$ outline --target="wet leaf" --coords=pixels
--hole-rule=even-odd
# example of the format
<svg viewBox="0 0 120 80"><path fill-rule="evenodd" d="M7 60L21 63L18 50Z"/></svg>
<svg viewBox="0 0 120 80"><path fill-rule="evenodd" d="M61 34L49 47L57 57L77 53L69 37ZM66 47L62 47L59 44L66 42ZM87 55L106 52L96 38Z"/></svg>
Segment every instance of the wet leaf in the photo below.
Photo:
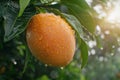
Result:
<svg viewBox="0 0 120 80"><path fill-rule="evenodd" d="M82 68L87 64L88 60L88 47L84 40L81 39L80 49L81 51L82 64L81 68Z"/></svg>
<svg viewBox="0 0 120 80"><path fill-rule="evenodd" d="M65 7L66 6L68 10L68 12L76 17L84 27L86 27L89 32L94 33L96 25L96 23L95 23L93 15L90 13L94 13L93 9L91 9L85 1L86 0L69 0L71 1L66 0L62 0L62 5L63 3Z"/></svg>
<svg viewBox="0 0 120 80"><path fill-rule="evenodd" d="M19 16L20 17L23 13L25 9L28 5L30 1L31 0L19 0L20 7Z"/></svg>
<svg viewBox="0 0 120 80"><path fill-rule="evenodd" d="M82 26L80 23L74 16L66 14L63 14L65 18L68 22L74 29L76 31L78 43L79 44L79 48L81 52L81 59L82 57L81 61L82 59L82 64L81 68L83 68L86 64L88 60L88 50L86 42L85 44L84 36L85 36L83 31Z"/></svg>
<svg viewBox="0 0 120 80"><path fill-rule="evenodd" d="M5 14L3 15L4 19L4 31L5 29L4 41L8 41L12 39L24 31L28 22L31 17L31 16L35 14L35 8L32 6L27 7L22 16L18 18L19 9L18 4L13 2L9 2L9 4L7 6Z"/></svg>
<svg viewBox="0 0 120 80"><path fill-rule="evenodd" d="M70 1L66 0L62 0L60 1L64 4L68 4L66 3L72 4L72 3L80 6L81 8L89 10L92 10L89 6L85 0L68 0Z"/></svg>
<svg viewBox="0 0 120 80"><path fill-rule="evenodd" d="M0 1L0 20L3 15L5 11L5 7L8 1L9 0L4 0Z"/></svg>

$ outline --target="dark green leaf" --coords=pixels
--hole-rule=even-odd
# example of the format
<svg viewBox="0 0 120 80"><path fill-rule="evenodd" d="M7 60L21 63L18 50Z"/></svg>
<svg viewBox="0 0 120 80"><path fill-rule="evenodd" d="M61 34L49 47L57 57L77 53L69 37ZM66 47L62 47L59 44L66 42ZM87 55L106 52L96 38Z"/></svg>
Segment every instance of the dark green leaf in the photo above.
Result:
<svg viewBox="0 0 120 80"><path fill-rule="evenodd" d="M10 40L11 38L11 36L15 35L13 33L15 33L14 29L14 26L16 22L19 8L18 9L18 5L12 2L8 2L10 3L7 5L6 11L3 17L4 17L4 31L5 29L4 41ZM13 32L13 31L14 31L14 32Z"/></svg>
<svg viewBox="0 0 120 80"><path fill-rule="evenodd" d="M37 7L36 8L37 12L35 13L46 13L47 12L45 8L39 7L41 8Z"/></svg>
<svg viewBox="0 0 120 80"><path fill-rule="evenodd" d="M71 4L72 3L78 5L82 8L86 10L86 9L91 10L92 10L89 6L85 0L62 0L60 1L64 4L70 3Z"/></svg>
<svg viewBox="0 0 120 80"><path fill-rule="evenodd" d="M7 6L6 11L4 15L4 31L5 29L4 41L8 41L15 37L16 36L24 31L26 27L25 27L27 24L32 15L36 14L35 13L35 10L33 6L31 6L27 7L22 16L18 18L19 8L18 9L18 4L16 3L10 2Z"/></svg>
<svg viewBox="0 0 120 80"><path fill-rule="evenodd" d="M91 33L95 33L94 32L96 25L95 21L94 20L93 15L90 15L94 13L93 9L90 8L84 0L69 0L71 1L65 0L66 1L63 0L62 3L63 4L68 8L69 13L73 15L80 21L83 26L87 28L87 30L91 32Z"/></svg>
<svg viewBox="0 0 120 80"><path fill-rule="evenodd" d="M83 27L83 26L78 20L75 16L66 14L64 13L62 13L62 16L67 20L70 25L73 25L71 26L75 29L73 30L77 30L76 31L80 36L83 40L88 40L92 39L93 41L93 35L88 32L90 31L85 30L87 29Z"/></svg>
<svg viewBox="0 0 120 80"><path fill-rule="evenodd" d="M3 23L3 18L1 16L0 21L0 49L3 48L3 36L4 32Z"/></svg>
<svg viewBox="0 0 120 80"><path fill-rule="evenodd" d="M6 3L7 5L8 0L4 0L0 2L0 19L1 17L2 16L3 16L5 9Z"/></svg>
<svg viewBox="0 0 120 80"><path fill-rule="evenodd" d="M23 13L25 9L28 5L30 1L31 0L19 0L20 7L19 16L20 17Z"/></svg>
<svg viewBox="0 0 120 80"><path fill-rule="evenodd" d="M22 73L21 71L21 75L22 77L25 72L27 68L29 60L30 60L30 56L28 47L26 45L25 49L26 47L26 56L24 66Z"/></svg>
<svg viewBox="0 0 120 80"><path fill-rule="evenodd" d="M84 37L83 32L82 26L78 20L77 19L77 18L71 15L70 15L63 13L62 13L65 19L67 20L70 25L72 25L72 26L77 33L77 35L78 33L80 37L83 38Z"/></svg>
<svg viewBox="0 0 120 80"><path fill-rule="evenodd" d="M77 34L77 38L79 45L79 49L81 50L82 64L81 68L83 68L86 64L88 60L88 50L87 45L84 40L84 36L85 36L83 31L82 26L78 20L73 16L71 15L63 14L65 18L72 27L73 27Z"/></svg>
<svg viewBox="0 0 120 80"><path fill-rule="evenodd" d="M81 39L80 49L81 51L82 64L81 68L82 68L87 64L88 60L88 47L86 43L84 43L86 42Z"/></svg>

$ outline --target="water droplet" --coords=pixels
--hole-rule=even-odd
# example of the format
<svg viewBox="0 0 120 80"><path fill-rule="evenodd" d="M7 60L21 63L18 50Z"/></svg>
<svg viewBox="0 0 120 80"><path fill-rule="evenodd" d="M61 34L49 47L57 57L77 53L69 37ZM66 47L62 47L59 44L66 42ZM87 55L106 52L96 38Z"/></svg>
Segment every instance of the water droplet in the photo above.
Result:
<svg viewBox="0 0 120 80"><path fill-rule="evenodd" d="M53 2L51 3L52 5L57 4L57 2Z"/></svg>
<svg viewBox="0 0 120 80"><path fill-rule="evenodd" d="M31 34L29 31L27 34L27 38L30 38Z"/></svg>
<svg viewBox="0 0 120 80"><path fill-rule="evenodd" d="M13 64L16 65L18 63L14 60L16 59L12 59Z"/></svg>
<svg viewBox="0 0 120 80"><path fill-rule="evenodd" d="M18 62L14 62L15 66L17 63Z"/></svg>
<svg viewBox="0 0 120 80"><path fill-rule="evenodd" d="M48 67L47 63L46 65L45 63L45 67Z"/></svg>
<svg viewBox="0 0 120 80"><path fill-rule="evenodd" d="M65 69L63 68L65 67L60 67L61 70Z"/></svg>

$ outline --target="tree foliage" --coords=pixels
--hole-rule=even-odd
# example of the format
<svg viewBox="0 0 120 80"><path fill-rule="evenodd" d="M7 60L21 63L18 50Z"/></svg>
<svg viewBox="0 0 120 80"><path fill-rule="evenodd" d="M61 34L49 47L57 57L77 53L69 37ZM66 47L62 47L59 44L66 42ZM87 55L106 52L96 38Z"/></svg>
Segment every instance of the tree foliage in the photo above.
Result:
<svg viewBox="0 0 120 80"><path fill-rule="evenodd" d="M95 65L101 67L105 66L102 64L98 64L99 60L96 57L100 58L102 55L102 57L106 57L106 55L100 53L110 53L116 51L111 48L114 44L117 49L119 45L116 42L117 39L119 34L111 34L112 36L113 37L103 34L108 38L112 40L108 40L103 41L101 37L106 29L103 27L102 28L103 33L102 31L100 34L96 31L96 26L104 26L108 26L108 24L102 22L103 19L99 19L98 16L97 12L85 1L87 0L1 0L0 3L0 80L52 80L92 80L96 73L93 70L90 75L85 73L86 70L90 71L94 69L89 66L85 67L86 64L93 65L91 58L94 58L95 63L98 63ZM26 43L25 34L26 27L29 21L33 15L40 13L45 13L43 12L55 13L53 14L59 15L67 21L72 27L75 31L76 39L76 53L73 60L69 65L64 68L60 68L52 67L46 65L40 62L31 55L31 53L28 48ZM97 41L97 45L91 48L88 46L90 41ZM90 53L89 54L87 53L94 49L97 50L98 54L90 56L89 57ZM105 0L101 0L102 5L107 3ZM105 45L106 42L109 42L109 45ZM109 77L114 76L112 75L108 75ZM90 78L90 79L86 77L85 76L91 77ZM110 67L109 69L113 69L114 68ZM114 62L117 64L118 66L118 62ZM81 72L81 68L85 68L82 70ZM114 79L110 79L112 80L116 79L115 77ZM113 44L110 42L113 41ZM104 49L100 49L104 47ZM94 4L93 2L92 7ZM103 78L106 80L108 79ZM107 58L109 58L108 55ZM106 64L105 61L104 64ZM83 74L80 73L82 72Z"/></svg>

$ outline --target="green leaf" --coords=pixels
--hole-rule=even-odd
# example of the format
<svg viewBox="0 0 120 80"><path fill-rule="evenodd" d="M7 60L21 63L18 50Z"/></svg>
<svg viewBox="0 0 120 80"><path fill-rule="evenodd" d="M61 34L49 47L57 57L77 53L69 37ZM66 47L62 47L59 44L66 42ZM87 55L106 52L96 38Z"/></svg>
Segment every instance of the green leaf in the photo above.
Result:
<svg viewBox="0 0 120 80"><path fill-rule="evenodd" d="M17 18L18 12L19 8L18 10L18 5L12 2L8 2L10 3L7 5L6 11L3 16L4 18L4 31L5 29L4 41L5 41L9 40L14 30L14 26Z"/></svg>
<svg viewBox="0 0 120 80"><path fill-rule="evenodd" d="M62 14L63 16L67 21L74 29L81 38L85 37L84 36L84 35L83 32L84 34L82 27L82 26L78 20L77 19L77 18L71 15L70 15L63 13Z"/></svg>
<svg viewBox="0 0 120 80"><path fill-rule="evenodd" d="M0 49L4 48L3 47L3 36L4 32L3 23L3 18L0 18Z"/></svg>
<svg viewBox="0 0 120 80"><path fill-rule="evenodd" d="M80 80L86 80L86 78L84 74L80 74Z"/></svg>
<svg viewBox="0 0 120 80"><path fill-rule="evenodd" d="M90 8L84 0L69 0L71 1L66 0L62 0L62 4L67 7L69 13L75 16L81 23L84 27L86 27L89 32L94 33L96 25L93 15L94 15L94 13L93 9Z"/></svg>
<svg viewBox="0 0 120 80"><path fill-rule="evenodd" d="M63 14L65 18L72 27L73 27L77 34L77 38L79 45L79 49L81 50L82 64L81 68L83 68L86 64L88 60L88 50L87 45L84 40L84 36L85 36L83 31L82 26L80 23L74 16L66 14Z"/></svg>
<svg viewBox="0 0 120 80"><path fill-rule="evenodd" d="M35 79L38 80L49 80L49 78L45 75L42 76L42 77Z"/></svg>
<svg viewBox="0 0 120 80"><path fill-rule="evenodd" d="M80 47L81 51L82 64L81 68L82 68L87 64L88 58L88 47L84 40L81 39L81 43L79 47Z"/></svg>
<svg viewBox="0 0 120 80"><path fill-rule="evenodd" d="M7 5L8 0L2 0L0 3L0 19L2 15L3 16L5 9L6 3Z"/></svg>
<svg viewBox="0 0 120 80"><path fill-rule="evenodd" d="M30 1L31 0L19 0L20 7L19 16L18 14L19 18L23 13L25 9L28 5Z"/></svg>
<svg viewBox="0 0 120 80"><path fill-rule="evenodd" d="M23 70L20 75L23 76L27 68L30 58L29 50L27 46L28 45L24 46L26 51L25 53L26 53L25 61L24 65Z"/></svg>
<svg viewBox="0 0 120 80"><path fill-rule="evenodd" d="M18 4L13 2L9 2L9 4L7 6L6 11L3 17L4 17L4 31L5 29L4 41L8 41L12 39L24 31L28 22L32 15L33 16L35 13L35 8L32 6L27 7L25 11L22 16L18 18L19 9Z"/></svg>
<svg viewBox="0 0 120 80"><path fill-rule="evenodd" d="M92 10L89 6L85 0L62 0L60 1L64 4L68 3L72 4L71 3L78 5L82 8L85 9Z"/></svg>
<svg viewBox="0 0 120 80"><path fill-rule="evenodd" d="M75 31L76 29L77 35L78 33L83 40L87 40L92 39L93 41L93 35L89 33L90 32L85 29L87 28L84 28L84 27L75 16L66 14L64 13L62 13L62 15L67 21L74 29Z"/></svg>

